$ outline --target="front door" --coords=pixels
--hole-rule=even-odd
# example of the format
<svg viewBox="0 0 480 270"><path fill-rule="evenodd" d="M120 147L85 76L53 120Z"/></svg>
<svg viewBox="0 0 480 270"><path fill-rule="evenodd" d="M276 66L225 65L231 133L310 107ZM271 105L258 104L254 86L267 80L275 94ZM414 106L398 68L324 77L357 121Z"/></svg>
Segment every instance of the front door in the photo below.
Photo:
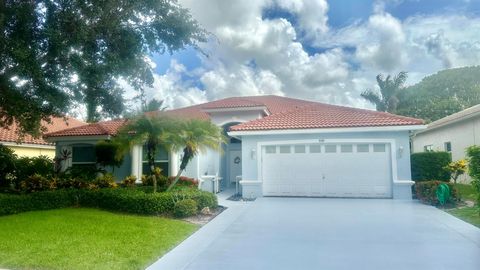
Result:
<svg viewBox="0 0 480 270"><path fill-rule="evenodd" d="M236 177L242 174L242 160L241 151L239 150L232 150L230 151L229 152L229 168L228 183L233 183L236 181Z"/></svg>

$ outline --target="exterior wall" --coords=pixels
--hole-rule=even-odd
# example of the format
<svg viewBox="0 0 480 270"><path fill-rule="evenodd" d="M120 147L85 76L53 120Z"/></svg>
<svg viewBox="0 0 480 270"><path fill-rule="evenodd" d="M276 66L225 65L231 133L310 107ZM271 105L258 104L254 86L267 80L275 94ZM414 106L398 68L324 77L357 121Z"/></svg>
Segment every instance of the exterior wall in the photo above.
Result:
<svg viewBox="0 0 480 270"><path fill-rule="evenodd" d="M434 151L445 151L444 144L446 142L451 142L451 148L452 160L454 161L466 158L465 151L466 148L473 145L480 145L480 117L476 117L441 127L435 129L429 130L415 134L412 138L412 152L424 152L424 145L432 145ZM459 181L464 182L471 181L467 173L459 177Z"/></svg>
<svg viewBox="0 0 480 270"><path fill-rule="evenodd" d="M27 147L20 145L16 146L6 146L9 148L13 150L18 156L33 157L42 156L40 155L46 156L53 159L55 156L55 148L52 146L48 148L46 147L37 148L33 147Z"/></svg>
<svg viewBox="0 0 480 270"><path fill-rule="evenodd" d="M407 183L399 184L394 183L393 188L394 198L411 199L410 186L408 180L411 180L409 136L409 131L399 131L395 132L360 132L340 133L296 134L274 135L255 135L242 137L242 176L243 182L251 188L253 186L261 187L261 184L257 183L262 181L258 176L258 159L261 154L258 149L258 143L276 141L301 140L317 140L321 139L328 140L342 139L363 140L363 139L370 140L382 140L386 139L395 141L395 146L391 150L394 154L396 158L394 162L396 165L397 180L402 181L407 181ZM255 192L251 191L252 194L259 194Z"/></svg>

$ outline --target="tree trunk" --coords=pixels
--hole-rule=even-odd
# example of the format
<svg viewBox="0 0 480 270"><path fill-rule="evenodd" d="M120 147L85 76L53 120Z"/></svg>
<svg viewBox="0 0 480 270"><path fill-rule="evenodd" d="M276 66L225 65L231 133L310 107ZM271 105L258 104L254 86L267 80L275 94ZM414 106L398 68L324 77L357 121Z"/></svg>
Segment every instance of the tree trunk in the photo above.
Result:
<svg viewBox="0 0 480 270"><path fill-rule="evenodd" d="M183 151L184 153L182 159L181 166L180 164L180 169L176 176L174 180L169 186L166 191L170 191L175 185L178 182L181 175L185 169L188 163L193 157L193 152L190 148L186 147L185 147Z"/></svg>

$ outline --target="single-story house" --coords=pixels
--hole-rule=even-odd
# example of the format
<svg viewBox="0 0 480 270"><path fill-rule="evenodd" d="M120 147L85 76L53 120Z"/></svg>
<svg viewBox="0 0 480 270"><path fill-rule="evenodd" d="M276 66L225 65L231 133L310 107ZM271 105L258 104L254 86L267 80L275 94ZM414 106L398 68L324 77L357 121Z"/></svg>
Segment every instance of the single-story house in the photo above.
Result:
<svg viewBox="0 0 480 270"><path fill-rule="evenodd" d="M35 157L40 155L47 156L51 158L55 158L55 145L51 142L49 142L42 138L35 138L29 135L25 135L22 139L18 134L19 130L17 124L14 124L8 127L0 127L0 144L12 149L17 156ZM66 129L85 125L86 123L70 117L62 118L64 117L51 117L51 123L48 123L42 120L42 126L46 128L46 132L54 132Z"/></svg>
<svg viewBox="0 0 480 270"><path fill-rule="evenodd" d="M424 127L421 120L387 113L326 104L310 101L270 95L266 96L237 97L227 98L206 103L162 112L173 117L196 118L209 120L225 130L229 140L223 147L223 153L208 151L197 156L188 166L184 175L198 179L205 175L218 175L222 178L221 185L222 189L232 188L239 178L243 197L274 196L356 197L407 199L411 198L410 150L409 139L411 132ZM112 138L126 120L112 120L69 129L48 134L48 140L56 143L58 152L64 149L72 149L73 155L67 166L80 166L94 162L93 145L98 141ZM143 152L142 145L138 145L127 155L121 168L114 170L118 178L131 174L140 177L148 168ZM159 150L157 163L168 175L175 175L179 165L179 153L169 153ZM148 114L156 114L161 112L151 112Z"/></svg>
<svg viewBox="0 0 480 270"><path fill-rule="evenodd" d="M480 145L480 104L479 104L448 116L428 124L426 129L415 132L412 138L412 152L441 151L451 152L453 162L454 161L466 158L466 148L473 145ZM460 176L459 181L464 182L470 181L468 174Z"/></svg>

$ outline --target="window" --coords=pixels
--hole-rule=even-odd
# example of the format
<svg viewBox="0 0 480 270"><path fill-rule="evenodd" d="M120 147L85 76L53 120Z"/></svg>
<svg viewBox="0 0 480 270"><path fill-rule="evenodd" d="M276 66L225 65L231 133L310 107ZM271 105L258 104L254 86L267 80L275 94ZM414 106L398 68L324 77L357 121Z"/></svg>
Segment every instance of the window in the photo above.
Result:
<svg viewBox="0 0 480 270"><path fill-rule="evenodd" d="M357 144L357 152L360 153L365 153L369 152L369 144Z"/></svg>
<svg viewBox="0 0 480 270"><path fill-rule="evenodd" d="M280 146L280 153L290 153L291 151L290 146L288 145L284 146L286 145L282 146Z"/></svg>
<svg viewBox="0 0 480 270"><path fill-rule="evenodd" d="M373 152L385 152L386 149L385 144L373 144Z"/></svg>
<svg viewBox="0 0 480 270"><path fill-rule="evenodd" d="M72 167L89 167L96 164L96 159L95 150L93 145L76 145L72 146Z"/></svg>
<svg viewBox="0 0 480 270"><path fill-rule="evenodd" d="M336 153L337 149L336 151L336 145L325 145L325 153Z"/></svg>
<svg viewBox="0 0 480 270"><path fill-rule="evenodd" d="M424 148L424 152L428 152L433 151L433 145L425 145Z"/></svg>
<svg viewBox="0 0 480 270"><path fill-rule="evenodd" d="M353 145L341 145L341 152L344 153L349 153L353 152Z"/></svg>
<svg viewBox="0 0 480 270"><path fill-rule="evenodd" d="M452 151L451 142L445 142L444 145L444 149L446 152L450 152Z"/></svg>
<svg viewBox="0 0 480 270"><path fill-rule="evenodd" d="M162 174L168 176L169 172L169 162L168 151L162 147L160 146L156 149L155 162L155 166L161 168L162 170ZM151 170L148 164L147 155L147 150L145 146L143 146L142 153L143 156L142 160L142 164L143 174L150 174Z"/></svg>
<svg viewBox="0 0 480 270"><path fill-rule="evenodd" d="M297 153L306 153L306 149L305 145L295 145L294 148L294 152Z"/></svg>
<svg viewBox="0 0 480 270"><path fill-rule="evenodd" d="M276 153L276 146L266 146L265 148L265 152L268 154L272 154Z"/></svg>
<svg viewBox="0 0 480 270"><path fill-rule="evenodd" d="M321 146L319 145L310 145L310 153L321 153Z"/></svg>

